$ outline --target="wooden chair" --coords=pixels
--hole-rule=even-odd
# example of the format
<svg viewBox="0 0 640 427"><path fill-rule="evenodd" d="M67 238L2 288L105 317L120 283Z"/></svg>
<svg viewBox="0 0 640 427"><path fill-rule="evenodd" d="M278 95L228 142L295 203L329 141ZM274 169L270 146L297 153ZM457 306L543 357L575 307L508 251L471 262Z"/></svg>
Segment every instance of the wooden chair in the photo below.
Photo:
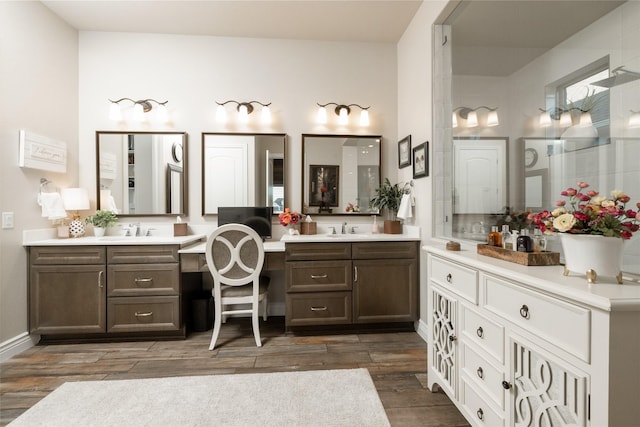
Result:
<svg viewBox="0 0 640 427"><path fill-rule="evenodd" d="M220 331L223 318L230 314L251 314L255 342L258 347L262 346L259 329L259 310L261 304L263 319L267 321L267 295L269 280L260 276L264 260L264 249L262 239L254 230L247 226L240 224L227 224L218 228L209 236L206 246L206 255L207 265L213 277L214 285L212 292L214 300L214 328L209 350L213 350ZM225 309L226 306L240 304L245 306L249 304L251 308L235 308Z"/></svg>

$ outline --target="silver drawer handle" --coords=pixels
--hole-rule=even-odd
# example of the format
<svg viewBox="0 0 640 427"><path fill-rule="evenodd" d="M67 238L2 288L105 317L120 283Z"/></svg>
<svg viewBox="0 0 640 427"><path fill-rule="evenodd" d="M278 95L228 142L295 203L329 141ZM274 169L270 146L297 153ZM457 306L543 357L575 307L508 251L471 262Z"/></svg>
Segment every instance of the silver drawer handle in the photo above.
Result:
<svg viewBox="0 0 640 427"><path fill-rule="evenodd" d="M136 317L149 317L153 315L153 314L152 310L151 312L136 312L134 313Z"/></svg>
<svg viewBox="0 0 640 427"><path fill-rule="evenodd" d="M522 306L520 309L520 313L521 317L526 318L524 319L529 319L530 315L529 314L529 309L527 305L522 305Z"/></svg>
<svg viewBox="0 0 640 427"><path fill-rule="evenodd" d="M134 280L134 282L138 285L146 286L150 286L152 284L153 280L152 278L137 278L137 276Z"/></svg>
<svg viewBox="0 0 640 427"><path fill-rule="evenodd" d="M483 328L480 326L479 326L476 331L477 335L479 338L483 338L484 337Z"/></svg>
<svg viewBox="0 0 640 427"><path fill-rule="evenodd" d="M327 309L327 307L325 306L317 307L313 307L312 305L311 310L312 311L326 311Z"/></svg>
<svg viewBox="0 0 640 427"><path fill-rule="evenodd" d="M483 371L482 367L478 367L477 370L477 374L480 379L483 379L484 374Z"/></svg>
<svg viewBox="0 0 640 427"><path fill-rule="evenodd" d="M482 408L479 408L477 411L477 415L480 420L483 420L484 418L484 414Z"/></svg>
<svg viewBox="0 0 640 427"><path fill-rule="evenodd" d="M450 272L448 275L447 273L446 280L449 283L453 282L452 281L452 275Z"/></svg>
<svg viewBox="0 0 640 427"><path fill-rule="evenodd" d="M103 272L104 271L100 270L98 276L98 286L99 288L103 288L104 286L102 282Z"/></svg>
<svg viewBox="0 0 640 427"><path fill-rule="evenodd" d="M318 275L311 275L311 278L314 279L324 279L328 277L329 276L325 273L326 274Z"/></svg>

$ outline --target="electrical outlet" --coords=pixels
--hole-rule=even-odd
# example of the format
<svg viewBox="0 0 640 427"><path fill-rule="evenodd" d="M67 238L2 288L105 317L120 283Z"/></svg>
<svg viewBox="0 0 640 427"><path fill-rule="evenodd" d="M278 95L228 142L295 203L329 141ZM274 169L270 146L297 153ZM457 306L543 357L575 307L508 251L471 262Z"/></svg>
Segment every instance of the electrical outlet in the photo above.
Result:
<svg viewBox="0 0 640 427"><path fill-rule="evenodd" d="M2 212L2 229L10 229L14 228L14 213L12 212Z"/></svg>

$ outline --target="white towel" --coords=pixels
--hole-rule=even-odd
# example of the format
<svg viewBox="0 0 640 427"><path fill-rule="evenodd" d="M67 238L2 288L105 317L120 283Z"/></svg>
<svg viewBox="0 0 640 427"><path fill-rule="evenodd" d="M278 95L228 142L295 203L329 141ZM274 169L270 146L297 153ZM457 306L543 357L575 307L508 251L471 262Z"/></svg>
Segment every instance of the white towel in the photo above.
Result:
<svg viewBox="0 0 640 427"><path fill-rule="evenodd" d="M57 192L50 193L39 193L38 198L38 203L42 209L42 217L46 217L51 220L55 220L65 218L67 217L67 212L65 211L63 201L60 194Z"/></svg>
<svg viewBox="0 0 640 427"><path fill-rule="evenodd" d="M410 194L404 194L402 197L400 205L398 210L397 217L401 219L405 219L410 218L412 217L411 198Z"/></svg>
<svg viewBox="0 0 640 427"><path fill-rule="evenodd" d="M115 200L111 193L111 190L107 189L102 189L100 194L101 198L101 209L110 211L115 214L119 213Z"/></svg>

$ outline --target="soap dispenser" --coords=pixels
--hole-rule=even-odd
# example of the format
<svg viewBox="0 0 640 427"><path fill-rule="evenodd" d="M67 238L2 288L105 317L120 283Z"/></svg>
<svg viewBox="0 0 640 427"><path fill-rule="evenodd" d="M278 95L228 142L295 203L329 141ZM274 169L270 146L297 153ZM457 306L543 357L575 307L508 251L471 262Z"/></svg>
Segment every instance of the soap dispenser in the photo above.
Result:
<svg viewBox="0 0 640 427"><path fill-rule="evenodd" d="M373 234L377 234L379 231L377 221L377 217L376 215L372 215L373 221L371 227L371 233Z"/></svg>

